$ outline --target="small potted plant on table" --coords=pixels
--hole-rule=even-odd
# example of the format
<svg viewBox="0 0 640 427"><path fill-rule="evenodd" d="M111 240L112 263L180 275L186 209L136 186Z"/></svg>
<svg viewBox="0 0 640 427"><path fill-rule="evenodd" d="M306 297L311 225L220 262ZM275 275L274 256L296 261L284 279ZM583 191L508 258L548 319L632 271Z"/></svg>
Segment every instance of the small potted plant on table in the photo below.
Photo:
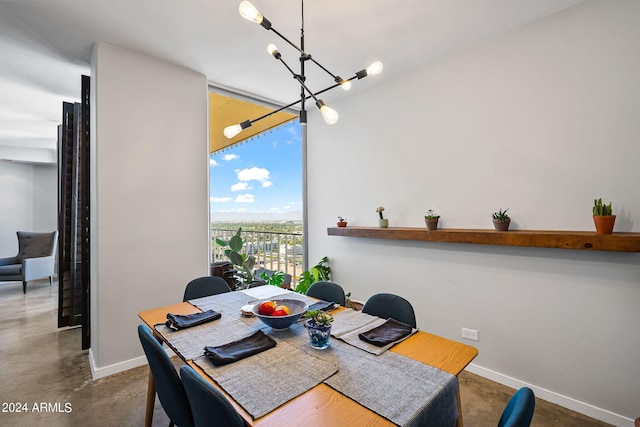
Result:
<svg viewBox="0 0 640 427"><path fill-rule="evenodd" d="M346 219L340 216L338 216L338 220L337 225L339 227L345 227L347 226L347 222Z"/></svg>
<svg viewBox="0 0 640 427"><path fill-rule="evenodd" d="M427 215L425 215L425 222L428 230L436 230L438 225L438 222L440 215L436 214L432 209L427 210Z"/></svg>
<svg viewBox="0 0 640 427"><path fill-rule="evenodd" d="M511 220L507 213L508 209L504 210L504 211L500 209L499 211L492 214L493 222L496 231L508 231L509 226Z"/></svg>
<svg viewBox="0 0 640 427"><path fill-rule="evenodd" d="M331 314L323 312L319 310L309 310L303 315L307 319L306 324L310 340L311 347L322 350L327 348L330 343L331 325L334 320Z"/></svg>
<svg viewBox="0 0 640 427"><path fill-rule="evenodd" d="M596 234L611 234L613 231L616 215L612 215L612 205L611 201L608 205L602 203L602 198L598 199L594 199L593 218L596 229Z"/></svg>

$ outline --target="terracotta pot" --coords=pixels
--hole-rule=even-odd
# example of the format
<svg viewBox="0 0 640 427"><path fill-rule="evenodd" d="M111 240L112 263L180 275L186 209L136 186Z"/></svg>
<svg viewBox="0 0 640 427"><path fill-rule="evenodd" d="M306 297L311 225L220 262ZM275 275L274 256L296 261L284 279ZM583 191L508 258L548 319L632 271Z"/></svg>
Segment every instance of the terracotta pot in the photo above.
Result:
<svg viewBox="0 0 640 427"><path fill-rule="evenodd" d="M337 226L340 227L345 227L347 226L347 222L345 221L339 221L338 223L337 221Z"/></svg>
<svg viewBox="0 0 640 427"><path fill-rule="evenodd" d="M596 234L612 234L616 217L616 215L603 215L601 216L593 216L594 223L596 228Z"/></svg>
<svg viewBox="0 0 640 427"><path fill-rule="evenodd" d="M438 226L438 222L439 218L425 218L425 220L426 226L428 230L436 230Z"/></svg>
<svg viewBox="0 0 640 427"><path fill-rule="evenodd" d="M510 218L508 219L493 219L493 223L496 231L508 231L509 226L511 221Z"/></svg>

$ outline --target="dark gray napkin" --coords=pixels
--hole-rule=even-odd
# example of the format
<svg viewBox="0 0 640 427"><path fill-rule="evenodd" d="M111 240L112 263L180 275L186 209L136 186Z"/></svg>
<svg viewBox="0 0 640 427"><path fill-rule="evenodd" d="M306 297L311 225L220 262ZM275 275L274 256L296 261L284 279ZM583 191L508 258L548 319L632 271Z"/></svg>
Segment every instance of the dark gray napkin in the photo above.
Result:
<svg viewBox="0 0 640 427"><path fill-rule="evenodd" d="M324 301L321 300L313 304L308 307L308 311L316 310L323 311L329 311L335 308L338 305L334 302L330 302Z"/></svg>
<svg viewBox="0 0 640 427"><path fill-rule="evenodd" d="M276 346L276 342L272 338L265 334L260 329L253 334L240 340L219 346L206 346L203 353L210 358L215 366L220 366L235 362L267 350Z"/></svg>
<svg viewBox="0 0 640 427"><path fill-rule="evenodd" d="M409 325L391 318L389 318L385 323L370 330L359 334L360 339L373 345L379 347L383 347L393 342L397 341L410 335L412 331L412 327Z"/></svg>
<svg viewBox="0 0 640 427"><path fill-rule="evenodd" d="M204 312L186 315L180 315L168 313L167 316L166 326L173 330L178 330L198 325L215 320L220 319L222 314L212 310L208 310Z"/></svg>

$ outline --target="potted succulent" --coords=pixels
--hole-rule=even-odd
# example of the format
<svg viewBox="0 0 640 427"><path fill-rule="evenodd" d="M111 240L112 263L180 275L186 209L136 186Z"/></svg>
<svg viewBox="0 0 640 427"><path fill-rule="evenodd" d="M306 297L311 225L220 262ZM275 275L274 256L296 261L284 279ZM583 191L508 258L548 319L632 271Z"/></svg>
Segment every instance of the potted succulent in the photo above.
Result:
<svg viewBox="0 0 640 427"><path fill-rule="evenodd" d="M337 226L340 227L345 227L347 226L347 222L346 219L341 216L336 217L338 218Z"/></svg>
<svg viewBox="0 0 640 427"><path fill-rule="evenodd" d="M426 225L428 230L436 230L438 225L438 221L440 217L440 215L435 213L434 210L430 209L427 211L427 215L424 216Z"/></svg>
<svg viewBox="0 0 640 427"><path fill-rule="evenodd" d="M616 215L612 215L612 205L611 201L608 205L602 203L602 198L598 199L594 199L593 218L596 229L596 234L611 234L613 231Z"/></svg>
<svg viewBox="0 0 640 427"><path fill-rule="evenodd" d="M379 215L379 227L382 228L387 228L388 226L388 219L386 219L383 217L383 213L382 212L386 209L383 207L378 207L376 210L376 211Z"/></svg>
<svg viewBox="0 0 640 427"><path fill-rule="evenodd" d="M310 344L313 348L320 349L325 349L330 345L331 325L334 320L333 316L331 314L317 310L309 310L303 315L307 319L306 324L310 340Z"/></svg>
<svg viewBox="0 0 640 427"><path fill-rule="evenodd" d="M508 231L509 226L511 220L507 213L508 209L504 210L504 211L500 209L499 211L492 214L493 222L496 231Z"/></svg>

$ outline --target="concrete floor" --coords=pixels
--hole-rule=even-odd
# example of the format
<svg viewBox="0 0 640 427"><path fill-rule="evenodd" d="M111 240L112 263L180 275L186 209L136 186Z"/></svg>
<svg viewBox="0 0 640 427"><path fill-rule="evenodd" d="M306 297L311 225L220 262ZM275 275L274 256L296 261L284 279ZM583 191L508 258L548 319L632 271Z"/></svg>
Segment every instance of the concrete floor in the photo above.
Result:
<svg viewBox="0 0 640 427"><path fill-rule="evenodd" d="M143 426L144 420L148 368L144 366L95 381L91 377L87 351L81 351L80 329L57 329L57 312L58 290L56 281L52 287L45 281L30 282L27 295L23 296L21 282L0 283L0 400L3 406L0 410L0 426L93 426ZM495 427L506 404L515 390L464 371L460 376L460 383L464 422L467 427ZM592 427L608 425L550 403L537 399L532 426L570 426ZM153 426L166 426L170 423L157 399ZM49 406L49 412L34 412L34 406L42 403ZM27 406L27 412L14 412L16 403ZM339 420L334 424L329 420L326 426L340 426Z"/></svg>

